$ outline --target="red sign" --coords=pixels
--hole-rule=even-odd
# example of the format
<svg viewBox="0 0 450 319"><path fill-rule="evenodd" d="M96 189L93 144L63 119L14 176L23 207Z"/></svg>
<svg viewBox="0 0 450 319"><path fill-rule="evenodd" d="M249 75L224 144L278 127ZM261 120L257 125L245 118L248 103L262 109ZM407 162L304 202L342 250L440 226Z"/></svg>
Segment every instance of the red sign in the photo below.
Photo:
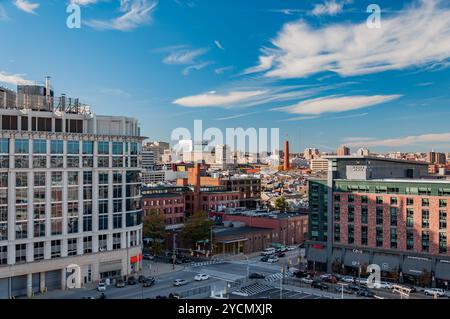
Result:
<svg viewBox="0 0 450 319"><path fill-rule="evenodd" d="M324 249L324 246L320 244L315 244L311 246L314 248L317 249Z"/></svg>
<svg viewBox="0 0 450 319"><path fill-rule="evenodd" d="M137 263L143 259L143 255L142 254L138 254L140 255L132 256L130 258L130 263L132 264Z"/></svg>

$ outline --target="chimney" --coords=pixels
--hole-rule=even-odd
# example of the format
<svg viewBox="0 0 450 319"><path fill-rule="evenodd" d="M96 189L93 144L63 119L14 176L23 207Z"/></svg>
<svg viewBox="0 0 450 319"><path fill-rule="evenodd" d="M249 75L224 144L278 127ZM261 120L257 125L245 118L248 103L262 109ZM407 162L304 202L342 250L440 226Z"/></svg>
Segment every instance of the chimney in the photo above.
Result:
<svg viewBox="0 0 450 319"><path fill-rule="evenodd" d="M45 80L45 84L46 94L47 97L50 96L50 76L46 76Z"/></svg>
<svg viewBox="0 0 450 319"><path fill-rule="evenodd" d="M286 139L284 149L284 168L282 168L286 171L290 169L289 156L289 143Z"/></svg>

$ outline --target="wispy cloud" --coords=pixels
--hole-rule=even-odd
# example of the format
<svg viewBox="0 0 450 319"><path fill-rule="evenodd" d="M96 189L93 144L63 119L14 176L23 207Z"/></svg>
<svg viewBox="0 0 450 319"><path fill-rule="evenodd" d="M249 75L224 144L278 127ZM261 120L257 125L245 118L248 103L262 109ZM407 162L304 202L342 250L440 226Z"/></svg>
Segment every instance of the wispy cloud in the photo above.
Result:
<svg viewBox="0 0 450 319"><path fill-rule="evenodd" d="M434 82L423 82L421 83L417 83L416 86L421 87L425 87L429 86L434 85Z"/></svg>
<svg viewBox="0 0 450 319"><path fill-rule="evenodd" d="M82 6L86 6L91 4L95 4L103 0L71 0L70 3L75 4ZM120 0L122 1L124 0L122 0ZM128 0L125 0L126 1Z"/></svg>
<svg viewBox="0 0 450 319"><path fill-rule="evenodd" d="M344 76L362 75L390 70L399 70L414 66L416 67L445 64L450 57L450 7L442 5L444 0L421 0L406 8L402 12L383 17L381 29L371 29L367 27L365 21L359 24L350 24L343 22L319 28L310 26L303 20L287 23L272 42L273 49L264 49L257 66L245 70L248 72L264 72L267 77L288 78L300 78L326 71L331 71Z"/></svg>
<svg viewBox="0 0 450 319"><path fill-rule="evenodd" d="M257 96L259 96L265 93L265 91L241 91L231 92L224 94L218 94L214 91L202 94L185 97L173 101L173 103L181 106L190 107L224 107L229 106L235 103L241 102Z"/></svg>
<svg viewBox="0 0 450 319"><path fill-rule="evenodd" d="M250 112L246 113L243 113L230 116L218 118L214 120L220 121L229 120L240 118L251 115L258 113L259 112Z"/></svg>
<svg viewBox="0 0 450 319"><path fill-rule="evenodd" d="M95 29L102 30L107 30L130 31L148 23L151 21L151 13L155 11L158 4L158 0L120 0L120 12L123 14L118 17L108 20L88 20L85 24Z"/></svg>
<svg viewBox="0 0 450 319"><path fill-rule="evenodd" d="M231 70L235 67L232 66L225 66L227 67L216 68L214 71L215 73L219 75Z"/></svg>
<svg viewBox="0 0 450 319"><path fill-rule="evenodd" d="M285 122L296 121L300 121L316 119L320 118L320 116L302 116L300 117L291 118L282 120L278 121L280 122Z"/></svg>
<svg viewBox="0 0 450 319"><path fill-rule="evenodd" d="M325 113L334 113L355 110L391 101L400 98L402 95L375 95L373 96L331 96L323 97L302 101L294 105L272 109L294 114L304 114L319 115Z"/></svg>
<svg viewBox="0 0 450 319"><path fill-rule="evenodd" d="M430 134L416 135L396 138L386 139L370 139L365 138L361 140L352 142L347 144L347 146L352 147L364 146L367 147L395 147L410 146L425 145L429 146L434 143L434 144L449 143L450 141L450 133L436 133L434 134Z"/></svg>
<svg viewBox="0 0 450 319"><path fill-rule="evenodd" d="M202 69L211 64L213 62L208 61L206 62L199 63L197 64L191 65L183 69L182 74L185 75L189 75L192 70L197 70L197 71Z"/></svg>
<svg viewBox="0 0 450 319"><path fill-rule="evenodd" d="M316 16L329 15L333 16L338 14L342 12L343 10L344 5L350 2L351 1L346 0L342 1L331 0L327 0L323 3L316 4L311 12L311 14Z"/></svg>
<svg viewBox="0 0 450 319"><path fill-rule="evenodd" d="M342 140L342 142L346 143L351 142L356 142L369 141L374 140L374 138L366 137L344 137Z"/></svg>
<svg viewBox="0 0 450 319"><path fill-rule="evenodd" d="M35 82L25 79L23 74L11 74L4 72L0 71L0 82L9 84L13 85L22 84L31 84Z"/></svg>
<svg viewBox="0 0 450 319"><path fill-rule="evenodd" d="M214 42L218 49L219 48L221 50L225 50L221 43L217 40L214 41Z"/></svg>
<svg viewBox="0 0 450 319"><path fill-rule="evenodd" d="M164 58L163 63L168 64L182 65L193 64L197 58L205 54L208 50L207 48L193 49L182 46L175 46L173 50L169 55Z"/></svg>
<svg viewBox="0 0 450 319"><path fill-rule="evenodd" d="M335 120L339 119L343 119L358 118L367 116L370 113L358 113L360 114L356 114L341 116L329 118Z"/></svg>
<svg viewBox="0 0 450 319"><path fill-rule="evenodd" d="M14 0L14 5L19 9L25 12L32 14L38 14L34 11L38 8L39 8L40 4L31 2L26 0Z"/></svg>
<svg viewBox="0 0 450 319"><path fill-rule="evenodd" d="M0 21L5 21L9 19L5 9L4 8L0 3Z"/></svg>

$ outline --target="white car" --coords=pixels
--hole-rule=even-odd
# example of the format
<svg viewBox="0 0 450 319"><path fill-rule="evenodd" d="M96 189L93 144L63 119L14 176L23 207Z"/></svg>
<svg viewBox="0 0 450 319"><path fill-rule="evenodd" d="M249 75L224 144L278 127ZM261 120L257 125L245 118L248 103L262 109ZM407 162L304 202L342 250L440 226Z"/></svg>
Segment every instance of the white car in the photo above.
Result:
<svg viewBox="0 0 450 319"><path fill-rule="evenodd" d="M174 279L173 285L176 286L182 286L188 284L188 283L189 282L184 279L176 279L175 281Z"/></svg>
<svg viewBox="0 0 450 319"><path fill-rule="evenodd" d="M207 280L211 277L210 276L206 274L198 274L193 278L197 281L200 281Z"/></svg>
<svg viewBox="0 0 450 319"><path fill-rule="evenodd" d="M438 295L436 296L441 297L445 296L445 291L442 289L436 288L432 288L430 289L425 289L424 291L425 295L433 295L431 296Z"/></svg>
<svg viewBox="0 0 450 319"><path fill-rule="evenodd" d="M374 288L381 289L392 289L393 285L391 283L387 282L382 282L378 283L374 283Z"/></svg>
<svg viewBox="0 0 450 319"><path fill-rule="evenodd" d="M104 282L100 282L97 286L97 290L100 292L105 292L106 290L106 284Z"/></svg>
<svg viewBox="0 0 450 319"><path fill-rule="evenodd" d="M353 283L354 281L354 277L350 276L345 276L341 278L341 281L348 283Z"/></svg>
<svg viewBox="0 0 450 319"><path fill-rule="evenodd" d="M294 250L298 248L297 246L288 246L285 248L289 251L290 251Z"/></svg>
<svg viewBox="0 0 450 319"><path fill-rule="evenodd" d="M300 282L302 282L306 284L312 284L313 280L313 279L308 277L304 277L300 279Z"/></svg>
<svg viewBox="0 0 450 319"><path fill-rule="evenodd" d="M278 262L279 260L280 259L276 256L274 256L270 257L267 261L267 262L272 263Z"/></svg>

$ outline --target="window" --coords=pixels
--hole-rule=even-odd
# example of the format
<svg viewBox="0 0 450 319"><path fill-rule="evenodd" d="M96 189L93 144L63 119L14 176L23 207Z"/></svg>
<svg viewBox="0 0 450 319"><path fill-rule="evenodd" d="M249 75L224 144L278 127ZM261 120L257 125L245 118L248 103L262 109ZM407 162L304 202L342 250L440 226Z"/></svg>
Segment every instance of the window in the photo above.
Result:
<svg viewBox="0 0 450 319"><path fill-rule="evenodd" d="M92 253L92 236L88 236L83 238L83 250L84 254L91 253Z"/></svg>
<svg viewBox="0 0 450 319"><path fill-rule="evenodd" d="M91 141L83 141L82 144L82 153L88 155L92 155L93 153L93 142Z"/></svg>
<svg viewBox="0 0 450 319"><path fill-rule="evenodd" d="M429 250L429 232L427 231L422 231L422 251L424 252L428 252Z"/></svg>
<svg viewBox="0 0 450 319"><path fill-rule="evenodd" d="M395 207L391 207L390 210L390 222L391 226L397 226L398 214L397 208Z"/></svg>
<svg viewBox="0 0 450 319"><path fill-rule="evenodd" d="M366 204L368 203L368 196L366 195L362 195L361 198L361 203Z"/></svg>
<svg viewBox="0 0 450 319"><path fill-rule="evenodd" d="M390 231L390 247L393 248L397 248L397 228L393 227L392 227Z"/></svg>
<svg viewBox="0 0 450 319"><path fill-rule="evenodd" d="M440 211L439 212L439 230L441 230L445 231L447 227L447 212L442 210Z"/></svg>
<svg viewBox="0 0 450 319"><path fill-rule="evenodd" d="M376 199L376 204L379 205L383 204L383 197L381 196L377 196Z"/></svg>
<svg viewBox="0 0 450 319"><path fill-rule="evenodd" d="M339 241L340 243L340 226L339 224L335 224L334 227L334 241L338 243Z"/></svg>
<svg viewBox="0 0 450 319"><path fill-rule="evenodd" d="M15 226L16 234L16 239L25 239L28 237L27 228L28 223L25 221L19 221L21 222L16 222L16 228Z"/></svg>
<svg viewBox="0 0 450 319"><path fill-rule="evenodd" d="M378 247L382 247L383 245L383 228L379 227L377 227L376 230L376 246Z"/></svg>
<svg viewBox="0 0 450 319"><path fill-rule="evenodd" d="M52 240L51 243L51 257L53 258L60 257L61 255L61 240Z"/></svg>
<svg viewBox="0 0 450 319"><path fill-rule="evenodd" d="M51 234L54 235L61 235L62 233L62 219L60 218L56 219L52 219L51 222Z"/></svg>
<svg viewBox="0 0 450 319"><path fill-rule="evenodd" d="M92 184L92 172L86 171L84 172L83 173L83 184L86 185Z"/></svg>
<svg viewBox="0 0 450 319"><path fill-rule="evenodd" d="M8 255L7 248L9 247L5 246L0 246L0 265L4 265L7 264L7 259Z"/></svg>
<svg viewBox="0 0 450 319"><path fill-rule="evenodd" d="M29 140L27 139L16 139L15 142L15 154L28 154L29 152Z"/></svg>
<svg viewBox="0 0 450 319"><path fill-rule="evenodd" d="M45 237L45 220L35 220L34 223L34 237ZM44 208L45 210L45 207ZM44 217L45 219L45 216Z"/></svg>
<svg viewBox="0 0 450 319"><path fill-rule="evenodd" d="M99 141L98 144L98 154L109 154L109 142L105 141Z"/></svg>
<svg viewBox="0 0 450 319"><path fill-rule="evenodd" d="M16 263L18 264L27 262L26 261L26 244L19 244L17 245L16 246Z"/></svg>
<svg viewBox="0 0 450 319"><path fill-rule="evenodd" d="M63 154L63 141L61 140L52 140L51 143L51 154Z"/></svg>
<svg viewBox="0 0 450 319"><path fill-rule="evenodd" d="M422 210L422 228L426 228L425 229L429 228L429 211L427 210Z"/></svg>
<svg viewBox="0 0 450 319"><path fill-rule="evenodd" d="M361 209L361 220L362 224L367 224L368 222L368 207L366 206L362 206Z"/></svg>
<svg viewBox="0 0 450 319"><path fill-rule="evenodd" d="M407 215L406 226L409 227L414 227L414 210L410 208L408 208L407 211Z"/></svg>
<svg viewBox="0 0 450 319"><path fill-rule="evenodd" d="M424 207L428 207L429 205L429 199L427 198L423 198L422 201L422 206Z"/></svg>
<svg viewBox="0 0 450 319"><path fill-rule="evenodd" d="M122 155L123 153L123 143L121 142L113 142L112 145L112 150L114 155Z"/></svg>
<svg viewBox="0 0 450 319"><path fill-rule="evenodd" d="M47 141L45 140L40 139L37 139L33 140L33 154L46 154L47 152Z"/></svg>
<svg viewBox="0 0 450 319"><path fill-rule="evenodd" d="M116 233L114 234L113 235L113 248L114 250L122 248L121 247L121 233Z"/></svg>
<svg viewBox="0 0 450 319"><path fill-rule="evenodd" d="M99 235L98 238L98 243L99 251L106 251L107 249L107 235L105 234L103 235Z"/></svg>
<svg viewBox="0 0 450 319"><path fill-rule="evenodd" d="M377 207L376 210L376 224L378 225L382 225L383 223L383 208L379 207Z"/></svg>
<svg viewBox="0 0 450 319"><path fill-rule="evenodd" d="M348 202L352 203L356 200L355 199L354 195L350 195L349 193L348 198Z"/></svg>
<svg viewBox="0 0 450 319"><path fill-rule="evenodd" d="M335 194L334 197L334 201L336 202L340 202L340 194Z"/></svg>
<svg viewBox="0 0 450 319"><path fill-rule="evenodd" d="M336 221L340 221L340 207L339 205L335 205L334 208L334 220Z"/></svg>
<svg viewBox="0 0 450 319"><path fill-rule="evenodd" d="M68 239L68 256L73 256L77 254L77 239L75 238L70 238L72 239Z"/></svg>
<svg viewBox="0 0 450 319"><path fill-rule="evenodd" d="M406 246L407 250L413 250L414 248L414 230L412 229L407 229L406 236Z"/></svg>
<svg viewBox="0 0 450 319"><path fill-rule="evenodd" d="M131 155L137 155L138 153L138 144L136 143L131 143L130 152Z"/></svg>
<svg viewBox="0 0 450 319"><path fill-rule="evenodd" d="M440 208L444 208L447 207L447 200L445 199L439 199L439 206Z"/></svg>
<svg viewBox="0 0 450 319"><path fill-rule="evenodd" d="M44 258L44 251L45 243L43 242L38 242L34 243L34 259L35 261L39 260L43 260Z"/></svg>
<svg viewBox="0 0 450 319"><path fill-rule="evenodd" d="M99 224L98 226L99 230L104 230L108 229L108 215L99 215Z"/></svg>
<svg viewBox="0 0 450 319"><path fill-rule="evenodd" d="M113 228L116 229L122 228L122 215L121 213L119 214L114 214L113 217Z"/></svg>
<svg viewBox="0 0 450 319"><path fill-rule="evenodd" d="M348 221L349 223L354 222L354 206L350 205L348 207Z"/></svg>
<svg viewBox="0 0 450 319"><path fill-rule="evenodd" d="M397 197L391 197L390 200L391 205L397 205L398 201Z"/></svg>
<svg viewBox="0 0 450 319"><path fill-rule="evenodd" d="M9 154L9 139L5 138L1 138L0 141L0 153L3 154Z"/></svg>
<svg viewBox="0 0 450 319"><path fill-rule="evenodd" d="M441 254L445 254L447 251L447 236L445 232L440 232L439 235L439 253Z"/></svg>
<svg viewBox="0 0 450 319"><path fill-rule="evenodd" d="M46 184L46 173L44 172L35 172L34 175L34 186L45 186Z"/></svg>
<svg viewBox="0 0 450 319"><path fill-rule="evenodd" d="M354 242L354 226L352 225L348 225L348 242L349 244L353 244Z"/></svg>
<svg viewBox="0 0 450 319"><path fill-rule="evenodd" d="M88 215L89 216L84 215L83 218L83 231L85 232L92 231L92 216Z"/></svg>
<svg viewBox="0 0 450 319"><path fill-rule="evenodd" d="M361 245L368 245L368 227L366 226L362 226L361 229Z"/></svg>
<svg viewBox="0 0 450 319"><path fill-rule="evenodd" d="M67 141L67 154L79 154L79 145L80 145L79 141Z"/></svg>
<svg viewBox="0 0 450 319"><path fill-rule="evenodd" d="M414 199L412 198L407 198L407 200L406 201L408 206L410 206L414 205Z"/></svg>

